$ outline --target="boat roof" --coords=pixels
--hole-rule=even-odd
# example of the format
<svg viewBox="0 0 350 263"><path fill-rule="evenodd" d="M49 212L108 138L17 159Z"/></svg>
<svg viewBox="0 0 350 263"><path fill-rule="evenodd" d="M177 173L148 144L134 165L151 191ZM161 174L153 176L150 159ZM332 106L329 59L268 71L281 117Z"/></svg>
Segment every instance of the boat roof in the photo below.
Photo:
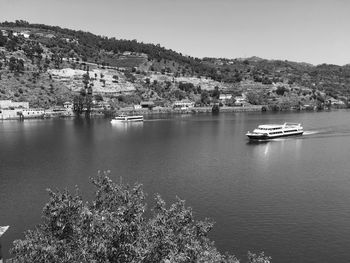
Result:
<svg viewBox="0 0 350 263"><path fill-rule="evenodd" d="M278 128L284 126L280 124L263 124L265 125L260 125L257 127L262 128Z"/></svg>
<svg viewBox="0 0 350 263"><path fill-rule="evenodd" d="M133 119L138 118L142 118L143 120L143 115L119 115L114 118L125 118L123 119L127 118L132 118Z"/></svg>
<svg viewBox="0 0 350 263"><path fill-rule="evenodd" d="M280 128L284 126L299 126L302 124L298 123L287 123L287 122L283 124L265 124L257 126L260 128Z"/></svg>

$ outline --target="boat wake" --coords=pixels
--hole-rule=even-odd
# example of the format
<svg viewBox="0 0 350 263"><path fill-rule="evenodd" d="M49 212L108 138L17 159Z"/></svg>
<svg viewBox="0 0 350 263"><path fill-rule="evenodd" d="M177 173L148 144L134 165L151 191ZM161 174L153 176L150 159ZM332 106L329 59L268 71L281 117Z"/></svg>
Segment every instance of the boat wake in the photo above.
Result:
<svg viewBox="0 0 350 263"><path fill-rule="evenodd" d="M303 136L302 136L304 139L309 138L309 139L314 138L336 137L350 136L350 131L347 129L322 129L320 130L316 130L304 131Z"/></svg>
<svg viewBox="0 0 350 263"><path fill-rule="evenodd" d="M165 119L167 118L161 119L163 118L159 118L157 119L145 119L144 122L157 122L164 121L168 121L171 119Z"/></svg>
<svg viewBox="0 0 350 263"><path fill-rule="evenodd" d="M314 131L310 130L312 131L304 131L303 135L307 136L312 135L318 134L322 132L320 131Z"/></svg>

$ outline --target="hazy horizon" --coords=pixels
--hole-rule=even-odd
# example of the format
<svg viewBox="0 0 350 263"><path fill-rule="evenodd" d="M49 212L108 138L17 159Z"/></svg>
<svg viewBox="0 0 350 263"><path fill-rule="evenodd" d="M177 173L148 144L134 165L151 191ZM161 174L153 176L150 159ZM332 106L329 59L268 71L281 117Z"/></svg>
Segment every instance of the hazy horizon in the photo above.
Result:
<svg viewBox="0 0 350 263"><path fill-rule="evenodd" d="M347 14L350 10L350 1L342 0L310 0L306 1L298 0L291 1L275 0L219 0L215 1L205 0L150 0L146 1L138 0L125 1L121 0L103 0L98 2L90 0L35 0L31 1L19 0L0 0L1 21L25 20L31 23L36 23L86 31L99 35L121 39L135 39L140 42L158 44L168 49L174 50L185 55L201 58L205 57L226 58L231 59L238 58L259 57L265 59L285 60L308 63L316 65L325 63L329 64L344 65L350 63L350 37L346 26L350 24L350 18Z"/></svg>

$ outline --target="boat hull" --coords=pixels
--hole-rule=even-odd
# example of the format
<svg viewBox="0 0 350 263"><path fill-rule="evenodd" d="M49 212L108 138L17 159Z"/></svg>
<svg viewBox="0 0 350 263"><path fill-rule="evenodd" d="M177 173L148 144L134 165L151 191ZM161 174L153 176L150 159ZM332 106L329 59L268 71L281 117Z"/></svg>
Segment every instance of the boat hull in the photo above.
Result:
<svg viewBox="0 0 350 263"><path fill-rule="evenodd" d="M303 131L300 132L292 133L276 135L272 136L267 134L247 134L248 138L251 140L268 140L278 138L284 137L301 136L303 133Z"/></svg>
<svg viewBox="0 0 350 263"><path fill-rule="evenodd" d="M117 120L113 119L112 121L111 119L111 123L115 123L130 122L143 122L143 119L133 119L121 120Z"/></svg>
<svg viewBox="0 0 350 263"><path fill-rule="evenodd" d="M144 121L144 117L141 115L120 115L111 120L111 123L116 123L133 122L142 122Z"/></svg>

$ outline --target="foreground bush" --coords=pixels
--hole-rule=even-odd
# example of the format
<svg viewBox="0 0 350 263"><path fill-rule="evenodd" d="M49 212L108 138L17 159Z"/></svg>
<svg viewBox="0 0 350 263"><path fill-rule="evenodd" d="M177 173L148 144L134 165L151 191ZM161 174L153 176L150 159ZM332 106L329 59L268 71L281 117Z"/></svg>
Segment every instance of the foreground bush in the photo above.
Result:
<svg viewBox="0 0 350 263"><path fill-rule="evenodd" d="M207 236L213 225L209 220L201 221L195 221L190 208L186 208L183 200L178 200L168 208L163 200L158 196L154 197L156 204L149 216L145 216L145 195L140 185L131 186L113 183L106 172L91 181L96 186L95 199L91 202L84 202L78 191L72 195L68 191L60 192L49 191L50 198L43 211L43 223L34 230L26 231L24 240L16 240L11 251L13 255L11 262L108 262L162 262L166 263L181 262L239 262L234 256L221 254L214 246ZM269 263L270 259L262 254L257 255L248 252L248 262L261 263Z"/></svg>

